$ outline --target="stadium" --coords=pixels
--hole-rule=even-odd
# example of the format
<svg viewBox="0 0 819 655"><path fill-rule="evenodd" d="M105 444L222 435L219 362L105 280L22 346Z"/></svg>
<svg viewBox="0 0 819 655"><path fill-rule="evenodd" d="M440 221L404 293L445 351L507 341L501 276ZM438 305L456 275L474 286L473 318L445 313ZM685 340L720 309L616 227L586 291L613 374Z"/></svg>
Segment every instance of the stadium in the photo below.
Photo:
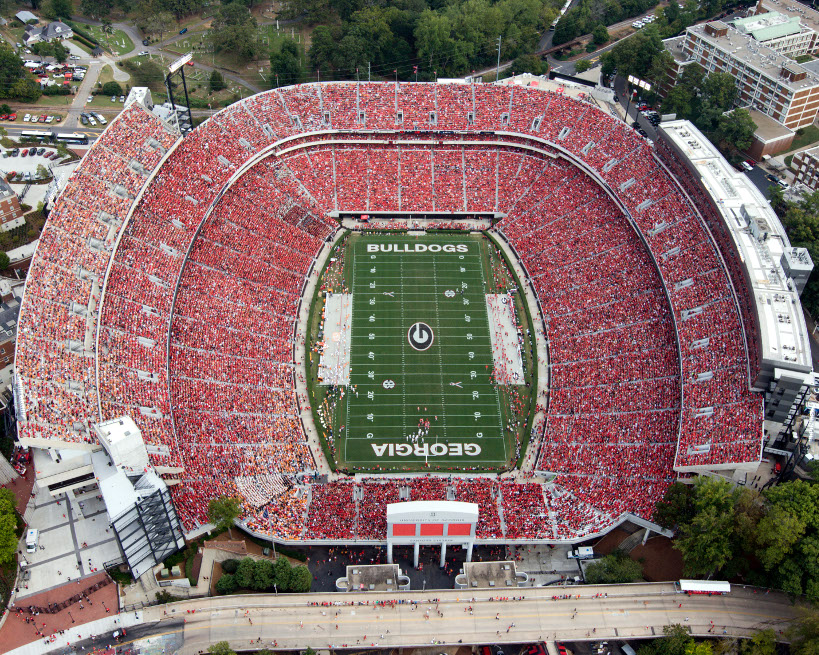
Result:
<svg viewBox="0 0 819 655"><path fill-rule="evenodd" d="M654 146L582 94L518 85L330 82L275 89L234 103L185 135L153 114L149 102L134 96L88 152L53 207L29 273L19 325L14 389L19 441L33 450L40 480L57 494L101 477L92 460L111 425L135 426L150 461L129 474L151 473L172 498L171 541L207 522L208 500L223 495L241 495L245 530L280 543L386 543L386 506L403 501L467 501L479 505L475 543L578 542L629 521L651 526L652 509L672 481L705 473L739 477L759 464L769 432L775 437L812 379L798 292L813 264L784 238L778 260L748 257L749 248L771 248L779 236L772 218L764 240L747 236L765 218L746 201L733 226L724 218L731 169L692 125L672 121ZM752 266L786 271L766 289L782 307L768 310ZM60 464L60 479L39 473Z"/></svg>

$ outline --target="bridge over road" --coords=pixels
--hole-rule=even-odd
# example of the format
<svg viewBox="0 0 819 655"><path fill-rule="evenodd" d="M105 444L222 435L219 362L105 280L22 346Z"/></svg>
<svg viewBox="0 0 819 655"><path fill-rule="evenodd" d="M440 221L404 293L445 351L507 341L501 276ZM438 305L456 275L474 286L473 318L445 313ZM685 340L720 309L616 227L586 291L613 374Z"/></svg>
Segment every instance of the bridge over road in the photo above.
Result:
<svg viewBox="0 0 819 655"><path fill-rule="evenodd" d="M661 635L663 626L678 623L688 626L695 636L748 636L758 629L773 628L780 638L797 614L798 609L784 594L734 586L729 594L722 596L689 596L677 593L672 583L643 583L627 585L578 586L487 590L445 590L285 595L247 595L209 598L156 606L118 615L122 625L128 626L128 633L119 645L151 636L182 637L181 655L195 655L217 641L227 640L236 651L276 646L280 649L372 646L385 647L464 643L469 644L564 640L639 638ZM73 647L106 645L105 637L87 644L66 634ZM87 624L82 629L83 637L107 632ZM553 596L567 596L554 601Z"/></svg>

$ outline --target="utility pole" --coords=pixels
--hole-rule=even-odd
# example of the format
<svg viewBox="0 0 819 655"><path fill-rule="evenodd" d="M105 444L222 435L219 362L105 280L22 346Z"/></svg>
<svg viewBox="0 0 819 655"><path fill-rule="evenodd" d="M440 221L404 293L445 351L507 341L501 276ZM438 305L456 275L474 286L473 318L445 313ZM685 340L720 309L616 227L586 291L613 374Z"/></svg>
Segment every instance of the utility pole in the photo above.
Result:
<svg viewBox="0 0 819 655"><path fill-rule="evenodd" d="M368 61L368 82L371 82L371 62Z"/></svg>
<svg viewBox="0 0 819 655"><path fill-rule="evenodd" d="M502 35L499 35L498 40L498 55L497 60L496 79L495 81L497 82L499 78L500 54L501 54L501 45Z"/></svg>

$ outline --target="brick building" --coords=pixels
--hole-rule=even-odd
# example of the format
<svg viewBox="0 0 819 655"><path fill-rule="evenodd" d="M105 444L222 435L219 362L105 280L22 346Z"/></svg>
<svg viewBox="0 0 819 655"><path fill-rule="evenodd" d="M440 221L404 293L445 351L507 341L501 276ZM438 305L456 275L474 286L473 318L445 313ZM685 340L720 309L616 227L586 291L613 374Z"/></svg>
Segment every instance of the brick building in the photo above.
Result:
<svg viewBox="0 0 819 655"><path fill-rule="evenodd" d="M738 91L737 106L752 108L793 130L813 124L819 109L819 75L804 67L723 21L713 21L687 28L685 35L664 41L666 48L674 58L674 63L669 71L668 83L662 86L667 90L675 83L685 66L697 63L708 73L721 72L729 73L735 78Z"/></svg>
<svg viewBox="0 0 819 655"><path fill-rule="evenodd" d="M17 227L24 225L25 221L19 200L16 194L5 179L0 178L0 231L8 231Z"/></svg>

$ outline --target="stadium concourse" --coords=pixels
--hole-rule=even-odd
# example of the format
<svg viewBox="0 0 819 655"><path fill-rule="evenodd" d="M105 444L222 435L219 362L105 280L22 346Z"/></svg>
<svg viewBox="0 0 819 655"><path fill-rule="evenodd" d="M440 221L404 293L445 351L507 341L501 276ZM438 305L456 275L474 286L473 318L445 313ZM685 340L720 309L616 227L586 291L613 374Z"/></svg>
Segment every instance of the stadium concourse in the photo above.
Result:
<svg viewBox="0 0 819 655"><path fill-rule="evenodd" d="M478 540L575 540L605 531L629 515L650 519L653 506L678 473L754 465L762 455L762 398L749 391L749 344L757 338L739 311L749 302L740 277L732 280L705 224L666 165L636 132L590 103L531 88L482 84L320 83L277 89L232 104L183 138L135 101L112 122L70 179L49 218L28 278L20 320L15 391L21 444L37 448L94 448L94 423L127 414L139 425L154 467L170 484L178 513L188 531L205 522L208 500L223 494L242 494L246 528L279 540L384 541L385 506L399 500L467 499L480 505ZM303 374L294 343L302 294L339 226L331 212L432 215L450 223L453 215L504 215L492 231L515 251L539 300L549 347L549 396L545 422L530 444L536 464L516 477L360 477L319 482L314 475L321 452L308 446L296 386Z"/></svg>

